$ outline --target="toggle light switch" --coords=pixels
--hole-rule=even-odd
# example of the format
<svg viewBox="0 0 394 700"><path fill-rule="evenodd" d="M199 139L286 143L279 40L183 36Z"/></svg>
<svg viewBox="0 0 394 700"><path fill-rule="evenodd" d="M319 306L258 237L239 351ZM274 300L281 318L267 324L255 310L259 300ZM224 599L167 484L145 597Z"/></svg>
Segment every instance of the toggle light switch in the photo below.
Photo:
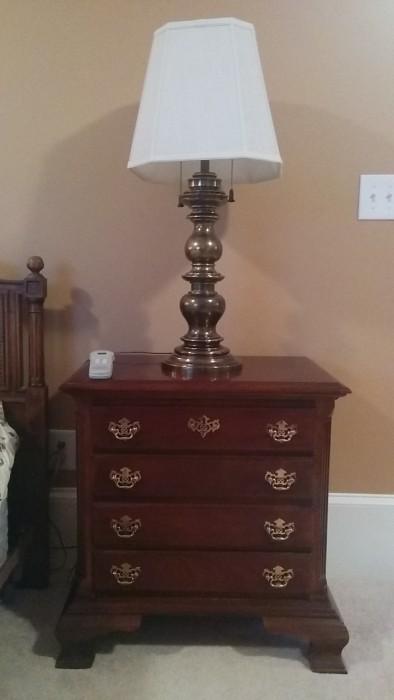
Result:
<svg viewBox="0 0 394 700"><path fill-rule="evenodd" d="M389 220L394 219L394 174L369 174L360 176L360 184L359 205L358 218L364 220Z"/></svg>

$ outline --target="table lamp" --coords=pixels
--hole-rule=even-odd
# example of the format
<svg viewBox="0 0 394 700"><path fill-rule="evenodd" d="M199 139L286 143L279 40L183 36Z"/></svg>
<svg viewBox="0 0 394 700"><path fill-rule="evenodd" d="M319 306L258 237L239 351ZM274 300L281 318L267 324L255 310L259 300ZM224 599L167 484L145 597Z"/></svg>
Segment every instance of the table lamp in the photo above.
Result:
<svg viewBox="0 0 394 700"><path fill-rule="evenodd" d="M215 328L224 312L225 300L215 290L215 284L224 278L214 267L222 252L222 244L215 234L214 225L218 217L217 207L233 200L233 183L254 183L275 178L280 175L281 161L265 86L254 28L250 23L231 18L220 18L167 23L155 32L134 133L128 166L141 178L156 183L177 183L179 187L179 206L187 205L191 210L188 216L195 228L185 245L186 256L191 263L191 269L183 277L192 287L180 300L181 311L189 326L181 343L163 363L164 369L189 375L199 372L238 371L241 364L222 343L223 339ZM229 195L223 192L221 184L223 179L230 183ZM188 177L188 189L182 193L184 175Z"/></svg>

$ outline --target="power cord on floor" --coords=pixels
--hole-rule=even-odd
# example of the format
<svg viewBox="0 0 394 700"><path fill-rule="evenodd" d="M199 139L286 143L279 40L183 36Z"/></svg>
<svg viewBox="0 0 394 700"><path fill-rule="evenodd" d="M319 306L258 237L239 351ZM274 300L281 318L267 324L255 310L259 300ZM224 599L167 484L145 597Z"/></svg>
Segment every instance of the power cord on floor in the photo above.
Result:
<svg viewBox="0 0 394 700"><path fill-rule="evenodd" d="M54 520L49 519L49 525L53 530L59 542L59 546L50 546L51 551L60 551L63 555L61 564L51 569L51 573L56 573L65 569L68 561L68 555L70 550L77 550L76 546L72 545L65 545L62 535L59 528L53 521ZM71 571L74 569L74 565L68 570Z"/></svg>
<svg viewBox="0 0 394 700"><path fill-rule="evenodd" d="M59 470L63 466L65 459L65 451L66 443L63 441L58 441L56 448L49 456L49 473L50 487L56 482L56 478ZM49 526L54 531L60 546L51 546L50 549L54 552L60 551L62 554L62 561L60 565L53 568L51 568L51 573L56 573L65 569L67 564L69 550L76 550L76 546L66 546L59 528L51 518L49 518Z"/></svg>
<svg viewBox="0 0 394 700"><path fill-rule="evenodd" d="M55 573L64 569L66 565L68 556L67 549L60 531L56 524L49 518L49 522L50 526L53 530L56 535L61 546L56 547L52 545L50 549L53 551L61 551L63 555L63 560L61 564L55 568L51 568L51 573Z"/></svg>
<svg viewBox="0 0 394 700"><path fill-rule="evenodd" d="M50 485L51 485L55 482L57 474L60 468L64 465L65 457L66 456L65 451L66 443L63 441L58 441L55 449L49 456L48 463L49 467L48 470Z"/></svg>

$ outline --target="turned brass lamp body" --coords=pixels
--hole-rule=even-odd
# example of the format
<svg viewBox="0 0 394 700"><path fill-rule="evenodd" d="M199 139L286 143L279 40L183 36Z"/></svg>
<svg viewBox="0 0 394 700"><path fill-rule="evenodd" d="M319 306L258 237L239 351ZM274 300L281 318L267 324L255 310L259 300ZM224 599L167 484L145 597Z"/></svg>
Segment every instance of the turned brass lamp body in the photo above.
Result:
<svg viewBox="0 0 394 700"><path fill-rule="evenodd" d="M192 221L194 229L185 246L185 255L191 263L191 270L182 276L191 286L190 291L183 296L180 302L180 309L188 325L188 332L181 338L183 344L175 348L174 354L163 363L164 367L201 370L212 369L236 370L241 365L222 344L223 338L217 333L216 326L225 311L225 300L215 289L215 284L224 278L216 269L215 265L222 255L222 245L215 232L215 223L218 219L217 208L227 202L227 196L221 189L221 181L214 173L209 171L209 161L202 161L200 170L189 179L189 189L179 198L182 204L190 207L191 211L187 218Z"/></svg>

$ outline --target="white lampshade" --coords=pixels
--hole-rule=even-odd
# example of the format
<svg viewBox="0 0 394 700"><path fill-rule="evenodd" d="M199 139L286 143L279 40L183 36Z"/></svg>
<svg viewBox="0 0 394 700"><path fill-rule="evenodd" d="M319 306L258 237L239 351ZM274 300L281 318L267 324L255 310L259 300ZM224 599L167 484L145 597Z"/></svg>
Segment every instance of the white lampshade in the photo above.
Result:
<svg viewBox="0 0 394 700"><path fill-rule="evenodd" d="M233 180L238 183L255 182L272 179L280 175L281 159L274 129L253 24L232 18L169 22L155 32L128 165L141 178L155 182L179 182L179 162L185 163L183 171L187 177L200 168L200 160L210 160L210 169L226 180L230 178L231 161L233 161Z"/></svg>

